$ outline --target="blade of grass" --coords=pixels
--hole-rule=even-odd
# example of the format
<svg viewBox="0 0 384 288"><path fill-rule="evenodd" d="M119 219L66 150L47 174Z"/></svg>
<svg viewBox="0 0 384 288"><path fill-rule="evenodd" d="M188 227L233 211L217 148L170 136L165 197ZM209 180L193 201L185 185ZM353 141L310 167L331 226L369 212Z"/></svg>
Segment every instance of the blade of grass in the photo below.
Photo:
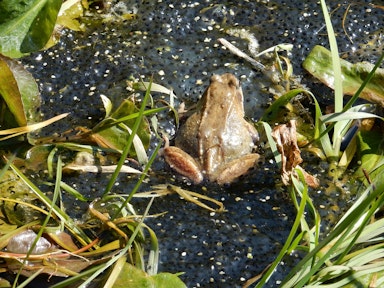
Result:
<svg viewBox="0 0 384 288"><path fill-rule="evenodd" d="M50 206L45 218L38 232L27 253L26 258L21 261L21 265L13 283L13 287L16 287L19 278L26 263L28 263L28 258L32 253L38 242L42 236L44 230L52 216L53 209L56 202L59 197L60 192L60 188L59 184L61 180L62 170L61 171L62 164L61 159L59 156L57 163L57 167L56 180L54 192L52 202L52 206Z"/></svg>
<svg viewBox="0 0 384 288"><path fill-rule="evenodd" d="M293 98L302 93L311 95L314 98L313 94L309 91L302 88L296 88L298 89L293 89L289 91L275 100L270 107L267 108L262 117L259 121L264 121L275 120L280 109L289 103Z"/></svg>
<svg viewBox="0 0 384 288"><path fill-rule="evenodd" d="M343 95L341 71L341 67L337 44L336 37L334 32L333 27L325 0L320 0L322 10L324 18L327 31L328 39L330 46L334 76L334 89L335 93L334 102L334 108L336 113L343 111ZM338 158L342 137L341 132L344 125L343 121L338 121L340 122L336 122L334 127L332 156Z"/></svg>
<svg viewBox="0 0 384 288"><path fill-rule="evenodd" d="M38 123L20 127L4 130L0 130L0 136L3 135L9 135L2 138L0 138L0 141L6 140L10 138L19 136L47 126L53 123L54 122L58 121L70 114L71 113L64 113L44 121Z"/></svg>
<svg viewBox="0 0 384 288"><path fill-rule="evenodd" d="M383 204L384 200L384 194L380 193L382 194L371 204L370 208L363 221L362 225L357 226L359 227L354 238L350 241L349 245L344 250L343 248L343 252L340 256L335 262L336 265L341 262L344 257L349 253L359 237L363 231L373 215L382 204Z"/></svg>
<svg viewBox="0 0 384 288"><path fill-rule="evenodd" d="M312 98L315 104L315 128L314 139L313 141L319 140L322 147L327 158L331 157L332 155L332 145L328 132L332 129L333 125L331 123L332 127L326 127L325 124L320 121L322 114L320 106L317 100L313 94L312 93ZM312 140L311 142L308 144L311 144Z"/></svg>
<svg viewBox="0 0 384 288"><path fill-rule="evenodd" d="M358 205L353 205L339 223L335 227L329 235L327 236L294 267L284 281L282 287L303 287L310 279L310 277L316 273L324 263L330 259L331 255L333 255L340 246L345 245L344 240L349 236L353 229L360 226L362 219L364 220L365 216L373 201L380 195L384 188L384 181L381 181L375 184L376 188L372 190L372 186L368 187L365 192L358 201ZM317 263L311 267L309 272L307 268L309 262L313 261L313 259L317 259ZM295 277L303 268L306 272L296 281L292 280L298 278ZM317 254L326 247L329 248L326 253Z"/></svg>
<svg viewBox="0 0 384 288"><path fill-rule="evenodd" d="M139 114L137 117L131 133L129 137L126 145L118 162L116 169L112 175L111 178L106 187L103 194L103 198L105 196L111 191L114 184L120 172L121 168L124 164L129 152L133 142L133 139L136 134L140 124L144 116L144 111L147 103L150 97L150 88L152 81L152 79L145 94L144 98L140 107Z"/></svg>
<svg viewBox="0 0 384 288"><path fill-rule="evenodd" d="M12 158L7 159L4 157L3 157L6 161L4 166L0 171L0 180L3 177L8 170L11 164L16 157L16 155L14 154L10 157Z"/></svg>
<svg viewBox="0 0 384 288"><path fill-rule="evenodd" d="M295 235L296 235L301 222L301 218L305 217L305 209L308 195L307 194L307 189L304 189L302 198L299 206L298 209L295 220L293 224L290 232L282 248L274 261L269 268L255 287L256 288L260 288L264 286L266 284L280 262L289 249L291 245L295 239ZM291 186L290 189L294 189Z"/></svg>
<svg viewBox="0 0 384 288"><path fill-rule="evenodd" d="M77 283L82 280L89 275L93 274L104 266L104 264L100 264L100 265L95 266L88 269L82 272L77 275L70 277L56 284L54 284L49 288L63 288L70 287L68 286L75 284L73 283ZM77 286L70 286L73 287L79 287Z"/></svg>
<svg viewBox="0 0 384 288"><path fill-rule="evenodd" d="M140 116L138 115L146 116L158 113L164 110L168 109L168 107L158 107L160 108L155 108L147 110L146 110L142 113L139 111L123 117L116 119L110 119L111 121L106 124L102 122L98 124L92 129L92 133L96 133L114 126L118 124L129 120L138 118Z"/></svg>
<svg viewBox="0 0 384 288"><path fill-rule="evenodd" d="M54 205L50 199L34 184L15 166L13 164L9 164L12 169L40 200L46 207L52 207L55 214L60 220L64 222L67 228L72 232L74 236L77 236L77 239L84 245L90 243L91 241L81 228L77 226L75 222L63 211L56 205Z"/></svg>
<svg viewBox="0 0 384 288"><path fill-rule="evenodd" d="M114 266L111 272L108 277L107 281L105 282L103 287L106 288L112 288L115 282L118 278L120 273L123 269L124 266L128 256L124 255L119 258L118 259L114 265Z"/></svg>
<svg viewBox="0 0 384 288"><path fill-rule="evenodd" d="M149 210L153 202L154 198L152 198L149 203L139 223L133 232L126 245L119 253L103 265L100 269L95 272L85 281L80 285L79 284L78 288L86 288L96 277L102 273L112 265L116 263L119 259L125 255L126 255L137 235L142 227L141 222L142 224L149 211Z"/></svg>
<svg viewBox="0 0 384 288"><path fill-rule="evenodd" d="M384 121L384 118L372 113L347 111L348 112L335 113L329 114L322 117L321 120L325 123L343 121L351 121L355 119L356 119L377 118L383 121Z"/></svg>
<svg viewBox="0 0 384 288"><path fill-rule="evenodd" d="M17 286L17 288L21 288L28 287L28 283L29 285L34 279L40 275L40 274L44 269L45 268L41 268L36 271L36 272L31 275L23 282L19 285L17 285ZM13 286L17 284L15 284L17 280L16 278L12 287L16 287L16 286Z"/></svg>
<svg viewBox="0 0 384 288"><path fill-rule="evenodd" d="M279 168L281 167L281 159L282 161L281 155L278 150L275 142L271 134L272 130L269 124L265 122L261 122L265 130L268 141L276 162Z"/></svg>
<svg viewBox="0 0 384 288"><path fill-rule="evenodd" d="M111 219L113 220L114 219L118 216L123 208L124 207L128 204L134 195L138 190L142 183L153 162L156 158L157 154L160 149L161 145L162 147L162 143L160 140L160 142L155 149L149 160L144 169L133 189L131 191L128 196L120 207L121 208L116 211L115 215L112 215Z"/></svg>
<svg viewBox="0 0 384 288"><path fill-rule="evenodd" d="M148 271L146 271L149 275L153 275L157 274L158 270L159 256L159 246L157 238L155 232L148 226L143 223L142 225L146 228L150 235L151 241L151 248L148 257L148 264L146 270Z"/></svg>

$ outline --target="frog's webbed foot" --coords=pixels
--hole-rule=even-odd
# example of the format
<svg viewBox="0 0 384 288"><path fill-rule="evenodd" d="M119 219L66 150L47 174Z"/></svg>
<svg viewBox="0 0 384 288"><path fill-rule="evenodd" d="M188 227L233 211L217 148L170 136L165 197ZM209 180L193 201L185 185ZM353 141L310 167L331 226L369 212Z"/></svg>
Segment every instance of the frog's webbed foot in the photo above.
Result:
<svg viewBox="0 0 384 288"><path fill-rule="evenodd" d="M217 177L216 182L220 185L221 185L233 182L234 180L244 174L251 168L255 166L260 159L260 155L255 153L251 154L245 155L226 164L222 170L221 171L219 176Z"/></svg>
<svg viewBox="0 0 384 288"><path fill-rule="evenodd" d="M194 158L180 148L173 146L165 147L163 151L164 156L165 160L170 166L173 169L180 174L187 177L191 180L196 184L197 184L203 181L203 175L201 171L200 165L196 162Z"/></svg>

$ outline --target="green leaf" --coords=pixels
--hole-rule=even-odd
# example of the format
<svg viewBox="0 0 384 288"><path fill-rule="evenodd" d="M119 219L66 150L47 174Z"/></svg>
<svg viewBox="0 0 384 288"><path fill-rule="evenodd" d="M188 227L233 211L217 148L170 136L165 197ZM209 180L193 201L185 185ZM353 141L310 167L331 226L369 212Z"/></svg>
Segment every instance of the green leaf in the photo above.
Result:
<svg viewBox="0 0 384 288"><path fill-rule="evenodd" d="M330 88L334 88L334 84L335 80L332 65L331 52L322 46L315 46L303 63L303 67L310 73ZM355 93L360 87L369 73L374 67L371 63L363 62L353 64L340 58L343 86L343 93L347 95L354 95ZM360 94L360 97L369 101L383 105L384 101L384 69L378 68L371 80Z"/></svg>
<svg viewBox="0 0 384 288"><path fill-rule="evenodd" d="M64 1L58 17L57 22L58 24L68 28L75 31L83 31L84 29L83 25L78 21L78 18L82 17L84 12L83 6L82 5L81 0L74 0L70 1Z"/></svg>
<svg viewBox="0 0 384 288"><path fill-rule="evenodd" d="M127 144L130 133L129 129L132 129L137 118L128 119L115 125L115 121L137 112L139 110L132 101L125 99L121 104L115 111L111 113L109 117L105 119L98 125L97 130L95 129L97 132L93 134L93 137L101 147L111 148L120 151L122 151ZM130 155L136 155L137 153L138 146L142 146L145 150L149 146L150 138L150 131L149 124L146 118L143 119L140 124L137 132L137 136L141 139L142 145L139 143L133 144L136 146L131 148ZM111 124L114 124L112 127Z"/></svg>
<svg viewBox="0 0 384 288"><path fill-rule="evenodd" d="M0 1L0 32L0 52L5 55L14 58L20 57L31 52L37 51L45 46L51 35L55 25L57 16L63 0L15 0L11 1Z"/></svg>
<svg viewBox="0 0 384 288"><path fill-rule="evenodd" d="M63 28L67 28L76 31L85 31L85 25L78 19L83 16L84 12L83 3L86 1L80 0L67 0L62 2L63 4L60 9L56 22L55 29L46 45L45 44L44 50L49 48L56 44L60 38L60 33L55 33L55 31L59 31Z"/></svg>
<svg viewBox="0 0 384 288"><path fill-rule="evenodd" d="M267 122L272 121L276 121L276 117L277 118L281 108L288 104L291 100L299 94L304 93L310 94L311 93L307 90L301 88L297 88L289 91L275 100L271 106L265 111L261 119L259 120Z"/></svg>
<svg viewBox="0 0 384 288"><path fill-rule="evenodd" d="M38 87L32 75L19 63L9 58L0 55L0 70L1 74L0 81L0 94L8 108L4 112L5 118L0 120L6 121L3 123L3 128L10 128L18 126L25 126L28 124L40 121L40 113L38 112L41 102Z"/></svg>
<svg viewBox="0 0 384 288"><path fill-rule="evenodd" d="M384 168L384 165L382 141L383 137L381 132L377 131L360 131L357 136L359 148L359 158L361 163L359 167L355 173L355 177L361 180L365 180L363 169L370 175L371 179L375 179L377 175L381 174Z"/></svg>
<svg viewBox="0 0 384 288"><path fill-rule="evenodd" d="M126 263L125 264L120 274L113 287L116 288L122 287L127 288L166 288L170 287L177 288L183 288L187 286L181 281L177 275L169 273L162 273L150 276L143 271L130 264Z"/></svg>
<svg viewBox="0 0 384 288"><path fill-rule="evenodd" d="M100 95L102 101L105 109L106 115L107 118L110 114L112 110L113 106L111 101L108 97L104 95Z"/></svg>

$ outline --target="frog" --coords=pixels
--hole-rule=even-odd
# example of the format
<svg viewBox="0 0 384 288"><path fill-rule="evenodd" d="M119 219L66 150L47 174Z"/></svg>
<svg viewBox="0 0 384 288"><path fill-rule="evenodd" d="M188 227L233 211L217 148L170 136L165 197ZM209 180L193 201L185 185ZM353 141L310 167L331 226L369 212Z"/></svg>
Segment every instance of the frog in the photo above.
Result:
<svg viewBox="0 0 384 288"><path fill-rule="evenodd" d="M162 151L166 162L170 167L196 184L201 183L205 178L210 182L215 182L220 185L230 184L246 173L253 167L255 167L261 158L259 154L254 152L259 140L259 134L254 126L245 120L244 99L239 80L232 73L226 73L221 75L215 74L211 76L209 85L196 105L196 109L180 127L176 134L173 147L167 143Z"/></svg>

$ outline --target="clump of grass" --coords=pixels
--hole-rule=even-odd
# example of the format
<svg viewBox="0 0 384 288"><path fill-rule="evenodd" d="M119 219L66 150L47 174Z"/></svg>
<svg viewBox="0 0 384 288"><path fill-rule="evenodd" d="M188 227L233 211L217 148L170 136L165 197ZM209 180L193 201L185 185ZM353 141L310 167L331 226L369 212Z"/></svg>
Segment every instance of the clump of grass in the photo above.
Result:
<svg viewBox="0 0 384 288"><path fill-rule="evenodd" d="M366 287L381 287L384 283L384 246L383 229L384 219L380 218L384 203L384 182L381 174L376 175L372 182L354 202L352 206L330 231L327 235L322 236L320 232L321 218L308 193L308 188L305 182L303 174L297 170L300 179L292 177L292 185L288 188L293 202L297 210L296 217L290 233L283 247L273 263L263 274L255 287L263 287L268 281L284 257L288 257L294 250L305 252L302 260L294 267L283 281L280 286L285 288L300 287L355 287L359 285ZM364 111L367 105L353 106L362 91L374 74L384 57L384 52L361 86L352 98L343 107L343 94L341 74L336 38L333 29L325 1L321 0L321 5L325 19L332 54L335 94L335 113L323 116L315 97L310 92L299 89L291 91L270 108L270 112L273 113L273 109L289 101L298 93L307 93L314 99L316 110L316 119L315 139L320 143L326 157L331 164L331 170L336 171L334 176L339 175L344 167L340 167L344 157L351 159L354 155L353 150L346 149L343 154L340 149L342 140L355 119L374 117L384 120L376 115ZM279 155L271 137L269 140L277 162L279 162ZM266 130L270 131L269 125L263 123ZM312 221L308 222L308 215L312 215ZM333 129L332 140L328 133ZM325 123L332 123L326 128ZM352 155L344 155L348 152Z"/></svg>
<svg viewBox="0 0 384 288"><path fill-rule="evenodd" d="M65 207L56 203L61 199L61 189L65 190L81 201L88 201L79 192L65 184L62 180L62 164L60 155L56 157L50 156L48 160L51 173L55 170L54 180L55 178L53 198L49 198L14 165L10 159L0 173L1 177L10 168L46 208L46 210L16 199L17 204L27 206L47 216L43 222L26 223L22 229L38 225L39 229L36 237L29 250L31 251L43 234L54 231L67 232L82 246L78 251L67 250L66 244L53 237L56 245L61 246L64 250L50 252L42 255L30 255L30 253L23 255L5 252L0 252L0 258L16 260L23 259L19 264L18 275L28 273L30 277L20 287L27 285L38 275L52 270L51 261L59 262L62 257L68 258L67 263L50 274L58 276L66 275L71 277L52 286L57 288L75 284L85 287L103 274L104 287L112 287L116 281L125 282L128 275L127 271L136 271L132 277L139 277L140 281L155 283L163 281L174 287L186 287L175 274L163 273L157 278L157 273L159 249L157 238L153 230L143 223L153 200L153 198L149 203L144 215L137 215L131 207L130 201L139 188L156 156L161 144L161 140L148 160L135 186L127 196L119 195L113 195L112 189L130 150L134 138L145 113L145 108L150 98L151 88L149 84L142 102L129 138L122 152L114 173L105 189L101 199L92 201L89 209L90 214L96 221L93 228L83 228L65 212ZM146 262L144 254L144 246L145 230L149 235L150 245ZM34 267L41 267L32 276L28 272L29 266L28 261L34 261ZM1 236L2 243L6 243L16 233L12 232ZM86 263L83 269L78 270L76 263L82 258ZM99 211L95 205L98 201L102 203L97 207L109 207L108 211ZM108 231L108 237L101 231ZM57 223L57 227L51 227L53 223ZM53 149L51 154L55 154L57 150ZM14 285L19 281L17 275ZM3 198L2 201L14 201ZM95 240L89 235L96 235ZM52 167L56 158L57 164ZM0 249L5 248L4 244ZM122 276L125 280L121 280Z"/></svg>
<svg viewBox="0 0 384 288"><path fill-rule="evenodd" d="M381 287L384 282L384 238L382 237L384 220L379 218L384 204L384 182L381 177L367 188L324 239L320 238L320 217L308 194L308 190L301 172L297 171L300 176L300 181L292 176L293 185L289 188L291 196L297 210L297 214L290 233L281 251L259 282L255 287L263 287L283 258L289 255L295 250L305 252L303 259L292 269L280 286L284 288L301 287L344 287L348 284L355 288L358 282L365 287ZM314 225L307 223L308 211L312 215Z"/></svg>
<svg viewBox="0 0 384 288"><path fill-rule="evenodd" d="M371 117L377 117L377 115L370 113L366 113L362 107L352 107L362 91L373 76L376 70L380 65L384 57L384 52L374 67L364 80L360 87L346 105L343 104L343 84L340 61L337 42L325 0L320 0L321 5L325 21L326 28L331 51L334 82L334 113L332 114L323 116L319 107L316 107L316 118L315 137L320 142L327 159L330 163L330 174L336 178L346 169L346 165L342 165L340 161L343 157L351 160L354 155L353 151L347 149L341 154L341 149L342 141L344 137L353 124L353 120ZM333 130L332 140L328 133ZM324 123L333 123L327 127Z"/></svg>

